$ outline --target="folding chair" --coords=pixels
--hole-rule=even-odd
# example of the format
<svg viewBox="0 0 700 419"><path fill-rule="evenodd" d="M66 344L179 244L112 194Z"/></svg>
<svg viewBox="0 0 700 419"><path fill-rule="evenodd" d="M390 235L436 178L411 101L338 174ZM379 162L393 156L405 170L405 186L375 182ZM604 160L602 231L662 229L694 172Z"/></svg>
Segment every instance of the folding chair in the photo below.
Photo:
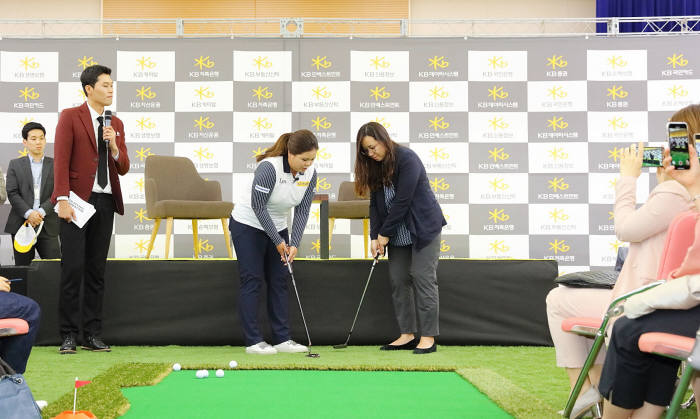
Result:
<svg viewBox="0 0 700 419"><path fill-rule="evenodd" d="M641 351L659 355L683 361L685 366L684 370L666 414L666 419L671 419L676 418L682 403L681 402L688 387L693 374L696 370L700 370L700 345L698 345L700 333L700 328L696 333L695 339L689 337L676 335L667 333L651 332L642 334L637 345Z"/></svg>
<svg viewBox="0 0 700 419"><path fill-rule="evenodd" d="M569 418L572 410L590 370L605 340L607 327L611 318L622 314L622 307L618 306L629 297L659 285L667 278L673 270L680 266L690 246L693 242L697 213L688 211L677 215L670 224L661 257L657 274L659 280L620 296L611 303L602 319L592 318L569 318L562 322L562 330L594 339L591 350L588 355L577 380L570 394L563 412L563 417Z"/></svg>
<svg viewBox="0 0 700 419"><path fill-rule="evenodd" d="M17 318L2 318L0 321L0 337L7 337L17 335L27 334L29 330L28 324L25 320Z"/></svg>

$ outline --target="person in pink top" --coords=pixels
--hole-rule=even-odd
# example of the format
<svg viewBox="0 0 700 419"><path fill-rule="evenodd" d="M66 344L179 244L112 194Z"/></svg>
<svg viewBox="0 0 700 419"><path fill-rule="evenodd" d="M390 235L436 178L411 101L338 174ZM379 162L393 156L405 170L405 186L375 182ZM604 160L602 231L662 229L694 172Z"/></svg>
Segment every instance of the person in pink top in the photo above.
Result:
<svg viewBox="0 0 700 419"><path fill-rule="evenodd" d="M564 319L574 317L602 318L611 301L619 296L656 280L656 276L668 226L675 216L691 208L690 196L683 186L669 177L662 169L657 170L657 185L650 193L646 203L637 209L636 184L642 170L642 155L643 143L624 149L620 162L620 177L616 184L614 215L615 232L618 239L629 243L629 253L613 289L558 287L550 291L546 299L546 305L549 329L554 343L557 366L565 368L572 388L576 382L592 344L590 339L562 331L561 324ZM599 401L601 397L594 385L598 383L606 351L602 348L572 411L572 417L583 412ZM670 120L687 122L691 133L700 132L700 105L692 105L677 111Z"/></svg>
<svg viewBox="0 0 700 419"><path fill-rule="evenodd" d="M624 307L625 316L616 322L611 335L610 345L603 369L599 387L601 393L605 398L603 417L609 419L636 417L657 418L662 415L673 394L679 365L679 361L642 352L638 348L639 337L646 332L661 332L694 337L700 325L700 221L696 221L694 242L689 249L681 266L670 274L670 281L643 293L638 294L626 301ZM686 188L693 201L695 209L700 211L700 166L695 148L690 146L690 170L676 170L671 166L668 149L664 161L665 172ZM700 380L696 379L693 384L696 395L700 389Z"/></svg>

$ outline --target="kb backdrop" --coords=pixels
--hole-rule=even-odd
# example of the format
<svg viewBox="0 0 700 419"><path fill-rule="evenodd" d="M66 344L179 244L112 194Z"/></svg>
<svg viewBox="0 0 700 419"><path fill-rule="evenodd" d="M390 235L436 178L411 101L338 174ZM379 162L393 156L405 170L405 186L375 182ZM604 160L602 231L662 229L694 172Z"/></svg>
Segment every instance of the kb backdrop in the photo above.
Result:
<svg viewBox="0 0 700 419"><path fill-rule="evenodd" d="M112 110L124 121L131 168L122 179L126 214L116 218L110 258L143 258L153 222L146 218L143 175L146 156L153 154L185 156L192 160L203 177L221 182L224 199L237 201L243 181L253 175L254 158L285 132L305 128L314 131L320 142L317 191L335 198L340 182L352 179L357 128L369 120L383 123L394 140L417 151L426 168L431 185L449 223L443 230L442 256L452 258L554 258L563 272L612 265L620 243L614 236L612 205L621 149L633 142L664 142L666 120L674 111L700 99L698 37L674 35L654 38L410 39L276 39L0 40L0 165L6 170L9 160L25 154L20 133L23 123L37 120L47 128L48 155L52 155L55 127L61 110L84 102L79 76L84 67L97 63L112 67L116 94ZM338 220L331 244L331 257L363 257L361 222ZM200 222L200 250L205 257L226 257L220 223ZM314 206L300 251L303 257L319 257L319 207ZM175 257L192 257L191 223L177 220L173 244ZM644 172L638 181L637 201L642 204L656 181L653 172ZM8 234L1 237L3 263L11 263L11 246ZM155 258L164 255L164 225L154 251ZM4 222L10 206L0 205L0 221Z"/></svg>

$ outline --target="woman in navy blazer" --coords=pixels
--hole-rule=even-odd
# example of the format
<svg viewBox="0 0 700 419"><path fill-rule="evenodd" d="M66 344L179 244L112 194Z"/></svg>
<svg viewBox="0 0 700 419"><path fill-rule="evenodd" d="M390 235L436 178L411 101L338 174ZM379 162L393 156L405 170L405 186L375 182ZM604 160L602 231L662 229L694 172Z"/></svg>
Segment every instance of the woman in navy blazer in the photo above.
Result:
<svg viewBox="0 0 700 419"><path fill-rule="evenodd" d="M368 122L360 128L357 135L357 156L355 166L355 190L360 197L370 194L370 231L372 256L385 255L385 249L389 248L389 270L392 287L392 298L401 336L394 341L379 348L383 350L411 349L417 355L436 351L435 338L438 334L439 298L436 272L440 251L442 225L446 225L441 208L431 190L424 166L415 152L392 141L384 127L377 122ZM420 339L415 336L420 329Z"/></svg>

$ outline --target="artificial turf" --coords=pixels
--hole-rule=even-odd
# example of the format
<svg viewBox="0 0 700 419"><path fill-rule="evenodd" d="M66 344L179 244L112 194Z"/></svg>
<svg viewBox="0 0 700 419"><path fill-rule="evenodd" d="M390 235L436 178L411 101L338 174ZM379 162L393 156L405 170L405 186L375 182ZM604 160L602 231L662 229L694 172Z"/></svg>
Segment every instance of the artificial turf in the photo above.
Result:
<svg viewBox="0 0 700 419"><path fill-rule="evenodd" d="M209 378L197 379L193 370L173 371L156 386L127 388L122 391L132 404L124 419L148 419L156 417L175 418L250 417L276 417L282 412L285 418L331 417L339 419L348 418L423 418L428 411L433 418L458 418L471 417L499 419L511 417L455 372L268 370L229 370L223 378L215 378L213 370L209 372Z"/></svg>
<svg viewBox="0 0 700 419"><path fill-rule="evenodd" d="M457 372L507 412L517 418L561 418L555 413L564 407L568 393L568 380L564 371L555 366L554 351L551 347L463 346L439 346L436 353L425 355L414 355L407 351L378 351L376 346L352 346L338 351L330 347L313 347L322 356L316 359L297 354L281 354L266 356L245 354L242 347L190 347L174 346L152 347L113 347L112 353L96 353L79 350L77 355L61 355L52 347L34 347L25 376L35 398L49 401L49 406L42 412L45 418L50 418L63 410L72 408L74 379L77 375L81 380L92 379L93 383L79 389L78 408L89 409L101 419L117 417L128 409L128 402L120 388L153 384L168 374L173 363L179 362L185 370L228 368L229 360L237 360L239 370L262 369L380 371L440 371ZM696 418L694 409L681 412L680 418ZM283 416L284 410L280 407L279 413Z"/></svg>

